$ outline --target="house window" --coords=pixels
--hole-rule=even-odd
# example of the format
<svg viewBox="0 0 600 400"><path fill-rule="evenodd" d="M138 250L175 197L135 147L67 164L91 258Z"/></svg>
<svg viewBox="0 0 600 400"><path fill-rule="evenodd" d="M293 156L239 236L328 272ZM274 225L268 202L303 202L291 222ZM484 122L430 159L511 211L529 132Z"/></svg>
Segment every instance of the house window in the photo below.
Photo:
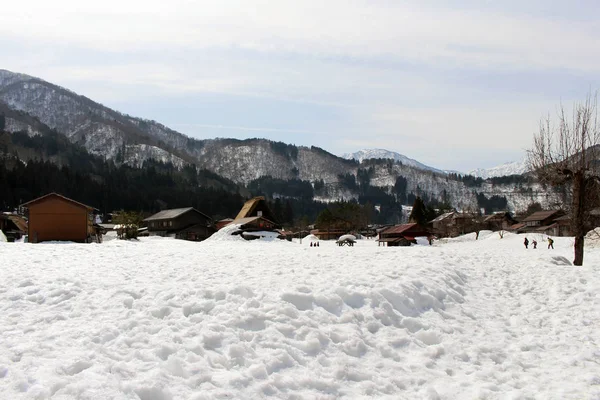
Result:
<svg viewBox="0 0 600 400"><path fill-rule="evenodd" d="M168 224L169 227L172 227L173 225L173 221L169 221Z"/></svg>
<svg viewBox="0 0 600 400"><path fill-rule="evenodd" d="M263 214L263 212L261 211L257 211L257 216L261 217Z"/></svg>

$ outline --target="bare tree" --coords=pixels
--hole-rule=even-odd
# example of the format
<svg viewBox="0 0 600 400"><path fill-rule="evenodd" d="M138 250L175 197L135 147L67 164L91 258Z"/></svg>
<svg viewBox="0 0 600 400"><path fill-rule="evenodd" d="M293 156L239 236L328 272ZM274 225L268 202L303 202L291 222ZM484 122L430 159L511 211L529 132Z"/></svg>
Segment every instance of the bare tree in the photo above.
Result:
<svg viewBox="0 0 600 400"><path fill-rule="evenodd" d="M574 251L575 255L573 265L583 265L584 239L588 212L597 199L589 196L597 197L597 185L600 180L600 128L598 119L597 94L593 96L589 94L583 102L575 103L571 114L567 113L561 104L555 124L549 116L541 120L539 133L534 135L533 148L528 151L528 159L530 167L542 182L555 186L569 186L570 204L566 206L571 218L571 232L575 237Z"/></svg>

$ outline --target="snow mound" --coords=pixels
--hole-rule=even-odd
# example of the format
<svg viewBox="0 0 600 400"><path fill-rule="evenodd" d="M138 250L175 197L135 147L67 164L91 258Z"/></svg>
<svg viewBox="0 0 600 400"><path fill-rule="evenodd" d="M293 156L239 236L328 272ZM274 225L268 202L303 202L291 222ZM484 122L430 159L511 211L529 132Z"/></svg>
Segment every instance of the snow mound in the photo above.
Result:
<svg viewBox="0 0 600 400"><path fill-rule="evenodd" d="M348 234L346 234L339 237L338 240L339 241L349 240L356 241L356 237L354 235Z"/></svg>
<svg viewBox="0 0 600 400"><path fill-rule="evenodd" d="M232 234L240 230L240 224L229 224L213 234L207 239L203 242L227 241L245 241L240 235L234 235Z"/></svg>
<svg viewBox="0 0 600 400"><path fill-rule="evenodd" d="M600 227L599 227L592 230L591 230L586 234L584 242L585 246L588 247L595 248L600 247Z"/></svg>
<svg viewBox="0 0 600 400"><path fill-rule="evenodd" d="M7 238L4 233L3 233L1 229L0 232L0 242L7 242Z"/></svg>
<svg viewBox="0 0 600 400"><path fill-rule="evenodd" d="M0 381L4 398L104 398L175 399L252 398L299 399L374 398L397 399L598 398L600 370L597 344L600 340L596 322L600 319L599 249L586 250L586 264L581 268L563 267L572 255L572 238L556 238L556 249L524 249L522 235L422 246L384 249L371 242L347 252L329 241L317 252L306 247L246 240L232 234L238 227L232 226L201 243L151 237L135 242L115 240L104 244L30 245L24 253L22 246L1 246L0 269Z"/></svg>
<svg viewBox="0 0 600 400"><path fill-rule="evenodd" d="M308 241L314 242L319 241L319 238L313 234L309 234L303 238L303 240Z"/></svg>

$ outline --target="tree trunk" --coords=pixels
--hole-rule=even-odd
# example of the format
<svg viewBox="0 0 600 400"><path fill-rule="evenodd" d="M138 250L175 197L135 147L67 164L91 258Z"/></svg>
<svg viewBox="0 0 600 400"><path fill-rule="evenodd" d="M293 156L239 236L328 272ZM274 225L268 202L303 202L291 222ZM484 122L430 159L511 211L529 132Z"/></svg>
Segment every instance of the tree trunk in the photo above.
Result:
<svg viewBox="0 0 600 400"><path fill-rule="evenodd" d="M572 215L571 224L572 232L575 237L574 252L575 257L573 263L574 265L579 266L583 265L584 247L584 237L585 233L584 220L584 210L585 188L585 178L583 170L575 173L573 181Z"/></svg>

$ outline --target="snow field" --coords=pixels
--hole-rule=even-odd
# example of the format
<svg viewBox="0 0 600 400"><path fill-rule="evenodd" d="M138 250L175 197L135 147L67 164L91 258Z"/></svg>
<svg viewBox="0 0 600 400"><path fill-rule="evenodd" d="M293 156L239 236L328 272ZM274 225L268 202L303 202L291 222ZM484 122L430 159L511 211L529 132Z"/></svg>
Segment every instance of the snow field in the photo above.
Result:
<svg viewBox="0 0 600 400"><path fill-rule="evenodd" d="M201 244L162 238L143 238L140 242L111 241L98 245L0 243L0 392L11 398L140 399L144 400L236 398L375 398L405 399L506 398L575 399L600 397L600 335L596 326L600 315L598 272L600 250L587 249L585 267L570 266L572 238L556 238L554 251L547 250L541 236L537 250L524 250L521 235L481 233L478 242L467 236L431 246L384 248L369 240L361 240L352 248L321 240L319 249L304 243L248 241L221 232Z"/></svg>

